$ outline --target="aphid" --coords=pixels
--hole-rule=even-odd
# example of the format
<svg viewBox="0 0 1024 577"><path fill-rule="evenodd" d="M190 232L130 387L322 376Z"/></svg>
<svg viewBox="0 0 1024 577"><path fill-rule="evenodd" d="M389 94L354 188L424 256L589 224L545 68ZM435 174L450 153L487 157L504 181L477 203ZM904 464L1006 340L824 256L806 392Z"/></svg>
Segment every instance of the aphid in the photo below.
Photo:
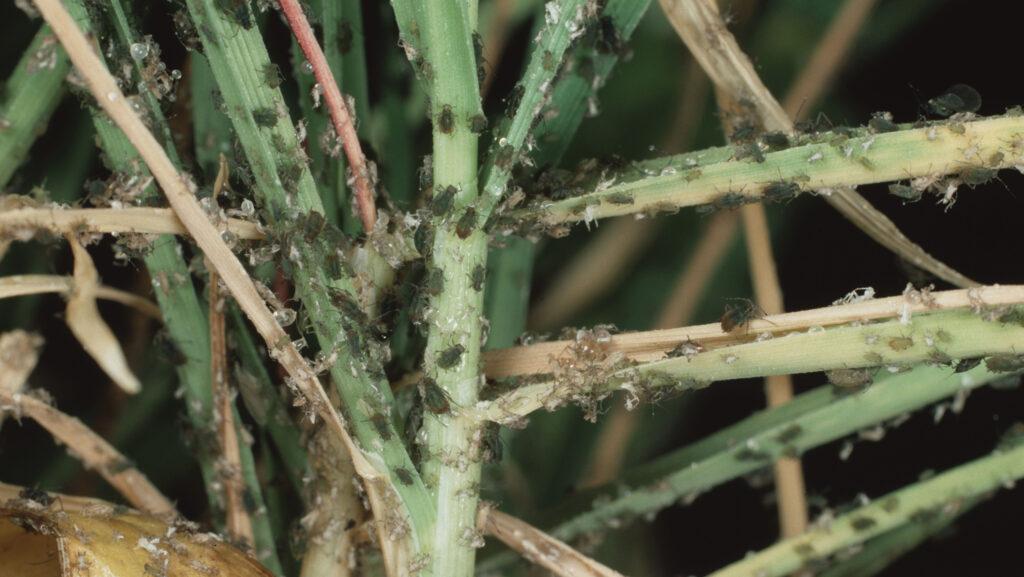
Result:
<svg viewBox="0 0 1024 577"><path fill-rule="evenodd" d="M732 302L726 304L725 312L719 321L723 332L729 333L741 327L747 330L751 321L755 319L760 319L764 317L765 313L763 309L753 302L747 299L738 298L736 299L730 299Z"/></svg>
<svg viewBox="0 0 1024 577"><path fill-rule="evenodd" d="M773 131L762 135L761 140L770 150L775 151L787 149L790 145L789 137L785 133L778 131Z"/></svg>
<svg viewBox="0 0 1024 577"><path fill-rule="evenodd" d="M701 343L692 340L688 338L687 340L678 344L677 346L667 353L667 358L676 358L684 356L691 357L706 351L705 347Z"/></svg>
<svg viewBox="0 0 1024 577"><path fill-rule="evenodd" d="M619 31L616 27L611 17L607 16L602 16L599 22L600 26L598 30L597 51L603 54L615 54L620 55L626 50L626 46Z"/></svg>
<svg viewBox="0 0 1024 577"><path fill-rule="evenodd" d="M967 185L973 188L987 183L997 176L998 169L981 167L972 167L964 170L959 173L959 178Z"/></svg>
<svg viewBox="0 0 1024 577"><path fill-rule="evenodd" d="M997 318L998 322L1006 324L1018 324L1024 327L1024 312L1019 308L1011 308L1003 313Z"/></svg>
<svg viewBox="0 0 1024 577"><path fill-rule="evenodd" d="M889 193L894 196L903 200L904 204L917 202L922 198L922 191L911 186L899 184L890 184L888 187Z"/></svg>
<svg viewBox="0 0 1024 577"><path fill-rule="evenodd" d="M502 170L508 170L513 161L514 153L514 146L507 144L500 145L500 146L495 158L495 165Z"/></svg>
<svg viewBox="0 0 1024 577"><path fill-rule="evenodd" d="M339 52L343 55L347 54L351 50L354 37L351 24L348 20L341 20L338 25L336 40Z"/></svg>
<svg viewBox="0 0 1024 577"><path fill-rule="evenodd" d="M450 400L446 392L437 385L435 380L429 377L424 377L419 384L420 393L423 401L424 407L432 413L438 415L450 413Z"/></svg>
<svg viewBox="0 0 1024 577"><path fill-rule="evenodd" d="M440 131L445 134L450 134L454 131L455 122L452 107L446 104L442 106L442 108L437 120L437 124Z"/></svg>
<svg viewBox="0 0 1024 577"><path fill-rule="evenodd" d="M170 336L166 331L159 331L154 339L154 343L157 347L157 356L176 366L181 366L187 363L188 359L180 347Z"/></svg>
<svg viewBox="0 0 1024 577"><path fill-rule="evenodd" d="M375 414L370 418L371 422L379 436L385 441L391 440L390 424L388 419L386 416L379 414Z"/></svg>
<svg viewBox="0 0 1024 577"><path fill-rule="evenodd" d="M359 324L364 324L366 320L366 315L362 310L358 302L345 292L340 290L334 290L330 292L332 304L342 312L346 317Z"/></svg>
<svg viewBox="0 0 1024 577"><path fill-rule="evenodd" d="M268 107L253 109L252 115L255 122L258 126L265 128L272 128L276 125L278 118L276 111L272 108Z"/></svg>
<svg viewBox="0 0 1024 577"><path fill-rule="evenodd" d="M832 385L840 387L858 387L871 384L875 373L875 368L870 368L852 369L839 369L827 371L825 373L828 380Z"/></svg>
<svg viewBox="0 0 1024 577"><path fill-rule="evenodd" d="M776 202L782 202L795 197L801 192L800 186L793 182L780 181L769 183L763 190L763 195L766 200Z"/></svg>
<svg viewBox="0 0 1024 577"><path fill-rule="evenodd" d="M877 522L873 519L869 517L857 517L851 520L851 526L854 530L859 532L868 530L877 525Z"/></svg>
<svg viewBox="0 0 1024 577"><path fill-rule="evenodd" d="M429 61L424 60L420 60L416 66L420 76L424 81L428 83L432 81L434 76L432 65Z"/></svg>
<svg viewBox="0 0 1024 577"><path fill-rule="evenodd" d="M542 64L545 71L551 72L554 67L554 59L553 55L550 50L544 50Z"/></svg>
<svg viewBox="0 0 1024 577"><path fill-rule="evenodd" d="M830 119L823 112L819 112L815 119L796 123L795 128L798 132L805 133L817 133L827 131L831 129L834 126Z"/></svg>
<svg viewBox="0 0 1024 577"><path fill-rule="evenodd" d="M263 68L263 78L269 88L277 89L283 81L283 77L279 66L276 64L268 62Z"/></svg>
<svg viewBox="0 0 1024 577"><path fill-rule="evenodd" d="M688 183L699 178L702 174L702 170L698 169L694 169L687 171L685 175L685 179Z"/></svg>
<svg viewBox="0 0 1024 577"><path fill-rule="evenodd" d="M753 201L750 197L741 193L735 193L729 192L716 197L712 202L715 209L732 209L740 207Z"/></svg>
<svg viewBox="0 0 1024 577"><path fill-rule="evenodd" d="M453 367L458 363L465 348L460 344L456 344L442 351L438 356L436 362L437 366L442 369L449 369Z"/></svg>
<svg viewBox="0 0 1024 577"><path fill-rule="evenodd" d="M475 266L470 275L473 289L478 292L482 290L486 276L486 268L482 265L477 265Z"/></svg>
<svg viewBox="0 0 1024 577"><path fill-rule="evenodd" d="M736 160L753 159L754 162L761 163L765 161L765 157L757 142L750 142L748 143L742 144L733 148L733 155Z"/></svg>
<svg viewBox="0 0 1024 577"><path fill-rule="evenodd" d="M25 488L18 492L19 498L35 502L45 507L49 507L55 500L55 498L51 496L45 491L35 488Z"/></svg>
<svg viewBox="0 0 1024 577"><path fill-rule="evenodd" d="M788 427L780 433L776 438L777 442L784 444L794 440L803 434L803 429L799 424L795 424Z"/></svg>
<svg viewBox="0 0 1024 577"><path fill-rule="evenodd" d="M402 484L407 486L412 485L414 481L413 476L408 470L402 467L395 468L395 474L398 479Z"/></svg>
<svg viewBox="0 0 1024 577"><path fill-rule="evenodd" d="M444 277L443 272L439 267L434 267L428 276L426 285L426 289L429 294L433 296L438 296L443 292L444 286Z"/></svg>
<svg viewBox="0 0 1024 577"><path fill-rule="evenodd" d="M439 217L447 213L453 205L455 196L458 190L455 186L450 185L437 192L434 196L432 203L432 211L434 216Z"/></svg>
<svg viewBox="0 0 1024 577"><path fill-rule="evenodd" d="M500 435L500 426L496 423L490 422L485 424L483 435L481 450L482 463L497 463L501 461L503 456L503 445Z"/></svg>
<svg viewBox="0 0 1024 577"><path fill-rule="evenodd" d="M952 86L938 96L928 100L927 105L927 110L936 115L946 117L958 113L969 112L973 113L981 108L981 96L975 89L965 84L960 83Z"/></svg>
<svg viewBox="0 0 1024 577"><path fill-rule="evenodd" d="M911 337L906 337L900 336L889 340L888 346L895 351L903 351L913 346L913 341Z"/></svg>
<svg viewBox="0 0 1024 577"><path fill-rule="evenodd" d="M525 87L521 84L517 84L515 86L505 100L506 107L505 114L507 118L512 119L514 118L515 114L518 109L525 91Z"/></svg>
<svg viewBox="0 0 1024 577"><path fill-rule="evenodd" d="M994 372L1014 372L1024 369L1024 355L999 355L990 357L985 360L985 364L989 371Z"/></svg>
<svg viewBox="0 0 1024 577"><path fill-rule="evenodd" d="M630 205L634 204L634 198L627 193L614 193L604 197L605 201L611 204L622 205Z"/></svg>
<svg viewBox="0 0 1024 577"><path fill-rule="evenodd" d="M246 29L250 29L254 24L248 0L216 0L216 4L219 9L229 16L240 26Z"/></svg>
<svg viewBox="0 0 1024 577"><path fill-rule="evenodd" d="M456 223L456 234L461 239L466 239L473 231L477 221L477 213L473 207L468 207L466 210Z"/></svg>
<svg viewBox="0 0 1024 577"><path fill-rule="evenodd" d="M298 220L297 224L302 231L306 242L312 244L320 237L326 226L327 222L323 215L316 211L310 210L305 217Z"/></svg>
<svg viewBox="0 0 1024 577"><path fill-rule="evenodd" d="M487 74L485 65L486 61L483 56L484 44L482 37L479 33L474 32L472 36L477 74L478 84L480 87L484 84Z"/></svg>
<svg viewBox="0 0 1024 577"><path fill-rule="evenodd" d="M730 136L730 140L737 143L746 142L754 138L756 134L756 127L751 124L746 124L736 127Z"/></svg>
<svg viewBox="0 0 1024 577"><path fill-rule="evenodd" d="M475 134L479 134L483 133L486 129L488 124L487 119L484 115L480 114L476 114L470 118L470 131Z"/></svg>
<svg viewBox="0 0 1024 577"><path fill-rule="evenodd" d="M873 132L880 133L897 131L898 127L892 120L892 114L889 112L875 112L869 121L868 126Z"/></svg>

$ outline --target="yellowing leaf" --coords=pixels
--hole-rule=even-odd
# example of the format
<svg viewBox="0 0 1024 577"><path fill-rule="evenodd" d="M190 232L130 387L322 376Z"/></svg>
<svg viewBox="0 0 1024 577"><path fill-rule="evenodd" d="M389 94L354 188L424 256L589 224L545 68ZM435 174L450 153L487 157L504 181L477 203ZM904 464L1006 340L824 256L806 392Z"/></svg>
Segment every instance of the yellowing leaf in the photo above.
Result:
<svg viewBox="0 0 1024 577"><path fill-rule="evenodd" d="M79 511L59 511L60 500L51 505L56 512L34 501L16 499L0 507L0 575L26 577L272 577L272 573L241 551L210 534L198 532L193 525L181 523L170 525L132 510L124 511L112 505L100 503L88 505Z"/></svg>

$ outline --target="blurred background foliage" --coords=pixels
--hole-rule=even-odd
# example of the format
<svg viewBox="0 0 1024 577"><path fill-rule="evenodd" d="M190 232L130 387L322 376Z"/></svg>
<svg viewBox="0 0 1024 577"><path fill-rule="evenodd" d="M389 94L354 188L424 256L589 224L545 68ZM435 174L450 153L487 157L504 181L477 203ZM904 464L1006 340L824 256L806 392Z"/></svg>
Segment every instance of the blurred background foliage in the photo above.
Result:
<svg viewBox="0 0 1024 577"><path fill-rule="evenodd" d="M874 111L890 110L897 122L910 122L922 114L921 103L954 83L965 82L983 94L982 114L997 114L1020 101L1020 87L1004 58L1016 53L1014 21L997 0L881 0L819 106L802 112L805 118L823 112L835 125L864 125ZM193 519L204 520L207 510L171 365L175 353L159 339L159 327L118 305L100 304L102 314L121 337L144 385L143 394L129 399L110 386L63 326L60 296L0 300L0 331L23 327L44 334L47 346L30 384L50 391L62 409L82 419L118 446ZM585 120L560 166L570 169L585 158L644 159L723 144L724 138L709 86L705 85L696 109L680 110L693 62L655 4L628 43L631 56L619 64L599 96L598 115ZM1024 416L1020 390L983 388L972 395L965 412L936 421L931 411L923 411L879 443L860 442L848 460L839 459L840 441L805 455L804 463L813 514L911 483L926 470L947 468L988 450L1009 423ZM703 574L772 543L778 536L770 476L758 475L718 487L692 504L668 509L650 523L636 522L605 535L603 545L590 544L599 559L629 575ZM825 306L856 287L873 286L880 296L900 293L908 281L920 286L932 282L865 237L820 200L806 194L788 205L767 207L787 310ZM1024 269L1018 269L1021 176L1003 171L1000 182L961 192L951 211L925 201L907 206L887 195L884 185L864 187L861 191L919 244L964 274L985 283L1024 283ZM483 497L542 527L551 522L544 512L586 484L607 418L588 424L575 408L532 416L529 429L503 432L505 460L485 472ZM416 172L430 142L425 105L397 43L397 31L387 3L363 1L370 115L360 129L381 167L383 181L401 209L416 206ZM650 233L602 294L558 325L614 324L621 330L650 330L712 217L686 210L644 222ZM731 26L769 88L781 99L834 16L841 0L734 0L722 8L734 17ZM622 467L629 468L739 420L765 405L759 381L729 382L638 410L622 452ZM86 111L70 95L57 107L46 130L4 192L26 194L41 186L53 201L80 203L88 181L105 178ZM1016 532L992 530L989 518L1011 519L1024 511L1024 495L1012 491L964 516L954 527L889 567L884 575L976 573L1016 561ZM35 424L7 422L0 437L0 476L5 482L117 499L95 474L83 470ZM505 280L527 286L533 307L548 299L555 279L615 222L608 221L593 229L577 225L566 239L539 239L532 266ZM486 109L494 117L519 76L531 38L536 1L520 0L506 31L508 43L494 74ZM745 250L737 234L688 322L716 322L728 297L751 297ZM16 244L0 263L0 274L69 273L71 258L60 245ZM0 6L0 79L8 76L39 25L7 2ZM141 29L155 37L170 68L188 70L187 54L170 27L171 2L144 2ZM150 284L139 262L114 261L110 239L91 249L105 283L148 295ZM289 63L289 38L273 13L262 22L275 62ZM490 347L511 346L511 337L525 329L556 332L541 319L532 326L495 326ZM256 443L267 486L284 486L274 454ZM797 377L798 391L824 383L821 374ZM182 91L169 113L172 122L189 99ZM294 103L298 90L290 79L282 85ZM481 32L491 4L481 1ZM621 400L606 401L606 418Z"/></svg>

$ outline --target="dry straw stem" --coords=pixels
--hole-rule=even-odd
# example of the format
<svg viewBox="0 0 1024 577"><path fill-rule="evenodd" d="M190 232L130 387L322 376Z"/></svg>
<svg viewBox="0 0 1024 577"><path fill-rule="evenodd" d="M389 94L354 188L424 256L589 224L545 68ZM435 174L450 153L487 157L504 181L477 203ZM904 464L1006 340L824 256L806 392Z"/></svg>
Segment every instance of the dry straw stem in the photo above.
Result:
<svg viewBox="0 0 1024 577"><path fill-rule="evenodd" d="M44 230L57 234L101 233L176 234L190 233L172 209L164 208L73 209L47 208L23 208L16 210L0 211L0 237L20 237L31 238L37 231ZM257 223L229 217L225 222L224 230L229 231L241 240L263 240L265 236Z"/></svg>
<svg viewBox="0 0 1024 577"><path fill-rule="evenodd" d="M28 376L34 369L38 360L38 353L44 341L40 335L20 330L14 330L0 335L0 389L9 393L20 393L25 389ZM4 420L4 414L0 411L0 426Z"/></svg>
<svg viewBox="0 0 1024 577"><path fill-rule="evenodd" d="M752 103L760 118L765 130L793 131L793 122L758 77L750 61L741 50L719 15L717 6L713 0L658 0L671 23L719 90L726 94L739 96ZM875 240L914 264L957 286L965 287L977 284L934 258L908 239L886 216L879 212L845 182L839 182L835 191L825 198L829 203Z"/></svg>
<svg viewBox="0 0 1024 577"><path fill-rule="evenodd" d="M96 302L96 292L98 285L98 274L88 252L74 236L66 235L74 256L74 285L68 299L65 311L65 322L83 348L121 389L130 394L138 393L141 389L141 384L131 371L117 337L100 316Z"/></svg>
<svg viewBox="0 0 1024 577"><path fill-rule="evenodd" d="M345 151L349 164L364 228L368 233L373 231L376 215L373 192L366 163L352 119L326 58L297 0L280 0L282 11L302 51L312 66L313 72L321 88L331 116L335 130Z"/></svg>
<svg viewBox="0 0 1024 577"><path fill-rule="evenodd" d="M165 152L127 102L113 78L93 51L91 45L58 0L35 0L35 4L64 46L97 101L125 134L144 160L164 192L176 214L223 279L225 284L266 343L271 356L285 368L301 392L312 404L318 414L327 421L351 453L357 471L363 478L371 481L381 477L353 442L337 412L333 410L321 385L266 306L244 268L220 237L218 231L208 220L183 178L174 168Z"/></svg>
<svg viewBox="0 0 1024 577"><path fill-rule="evenodd" d="M53 293L70 294L75 287L73 277L56 275L13 275L5 277L0 277L0 299L36 294ZM158 321L163 317L158 306L153 302L132 293L104 285L97 285L95 292L96 298L113 301L134 308L143 314Z"/></svg>
<svg viewBox="0 0 1024 577"><path fill-rule="evenodd" d="M217 413L216 422L221 455L216 461L216 470L225 492L227 533L233 542L243 543L250 548L254 542L251 521L243 500L244 486L237 433L235 426L232 395L227 380L228 376L225 322L224 312L225 300L220 288L218 275L211 269L209 276L209 322L211 365L211 387Z"/></svg>
<svg viewBox="0 0 1024 577"><path fill-rule="evenodd" d="M514 517L490 508L482 508L480 514L482 518L482 533L495 537L524 556L528 560L539 565L561 577L622 577L621 574L582 554L569 546L534 527Z"/></svg>
<svg viewBox="0 0 1024 577"><path fill-rule="evenodd" d="M10 413L19 419L23 416L31 417L78 456L86 466L96 470L135 507L156 516L172 519L178 515L175 507L144 475L131 465L131 461L80 421L52 407L32 396L0 390L0 410Z"/></svg>

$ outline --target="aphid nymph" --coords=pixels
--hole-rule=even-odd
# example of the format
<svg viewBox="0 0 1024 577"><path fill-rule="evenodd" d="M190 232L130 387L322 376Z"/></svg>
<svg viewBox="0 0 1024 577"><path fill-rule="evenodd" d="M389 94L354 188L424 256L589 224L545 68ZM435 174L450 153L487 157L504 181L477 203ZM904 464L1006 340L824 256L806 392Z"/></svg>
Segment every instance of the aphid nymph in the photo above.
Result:
<svg viewBox="0 0 1024 577"><path fill-rule="evenodd" d="M750 300L741 298L729 299L732 302L727 302L725 312L719 321L723 332L729 333L740 328L748 329L751 321L755 319L762 319L765 315L764 310L759 306Z"/></svg>

